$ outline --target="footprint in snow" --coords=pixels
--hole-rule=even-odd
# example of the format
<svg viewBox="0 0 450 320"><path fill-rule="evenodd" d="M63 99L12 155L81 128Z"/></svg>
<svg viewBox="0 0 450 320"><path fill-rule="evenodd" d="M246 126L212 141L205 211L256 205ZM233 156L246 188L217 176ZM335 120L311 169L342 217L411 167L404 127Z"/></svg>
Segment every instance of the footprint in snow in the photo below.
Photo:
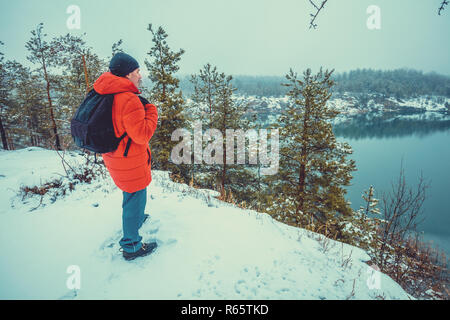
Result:
<svg viewBox="0 0 450 320"><path fill-rule="evenodd" d="M145 231L145 233L149 235L156 234L159 230L159 226L151 226L153 227Z"/></svg>
<svg viewBox="0 0 450 320"><path fill-rule="evenodd" d="M160 225L160 220L149 217L149 220L144 223L139 232L142 237L144 242L149 242L156 241L159 247L175 244L178 240L171 238L165 240L161 240L154 237L155 234L158 233ZM119 229L110 237L103 242L98 250L100 255L111 260L115 260L122 257L119 242L123 235L122 230L123 229ZM150 236L150 238L147 237Z"/></svg>
<svg viewBox="0 0 450 320"><path fill-rule="evenodd" d="M158 232L161 224L159 219L155 219L150 216L144 223L141 227L140 232L148 234L154 234Z"/></svg>
<svg viewBox="0 0 450 320"><path fill-rule="evenodd" d="M122 230L118 230L114 233L115 234L103 242L100 246L98 250L98 253L101 257L113 260L120 254L121 255L120 250L119 252L120 246L118 242L119 242L122 236Z"/></svg>
<svg viewBox="0 0 450 320"><path fill-rule="evenodd" d="M164 240L162 240L154 238L151 238L146 241L147 242L153 242L153 241L157 243L158 247L157 248L175 244L176 242L177 244L177 239L171 238Z"/></svg>

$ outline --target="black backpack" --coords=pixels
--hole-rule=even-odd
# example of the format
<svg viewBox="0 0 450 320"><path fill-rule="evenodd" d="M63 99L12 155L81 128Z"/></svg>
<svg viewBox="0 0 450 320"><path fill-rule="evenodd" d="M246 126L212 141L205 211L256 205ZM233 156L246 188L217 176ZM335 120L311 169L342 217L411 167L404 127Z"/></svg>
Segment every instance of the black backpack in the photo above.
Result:
<svg viewBox="0 0 450 320"><path fill-rule="evenodd" d="M126 131L120 138L116 138L112 118L112 107L114 98L114 94L102 95L92 89L87 95L79 107L71 121L71 133L75 143L78 147L89 150L95 153L106 153L116 150L120 142L127 135ZM124 154L126 158L132 140L129 137Z"/></svg>

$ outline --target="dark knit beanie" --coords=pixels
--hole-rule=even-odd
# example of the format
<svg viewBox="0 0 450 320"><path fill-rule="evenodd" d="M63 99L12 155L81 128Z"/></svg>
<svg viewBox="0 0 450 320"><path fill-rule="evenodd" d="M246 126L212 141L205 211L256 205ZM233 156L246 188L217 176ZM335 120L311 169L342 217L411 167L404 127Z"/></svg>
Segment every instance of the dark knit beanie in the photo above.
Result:
<svg viewBox="0 0 450 320"><path fill-rule="evenodd" d="M138 68L139 68L139 64L138 63L134 58L127 54L121 52L116 54L115 54L113 58L111 59L109 67L111 73L117 76L124 77Z"/></svg>

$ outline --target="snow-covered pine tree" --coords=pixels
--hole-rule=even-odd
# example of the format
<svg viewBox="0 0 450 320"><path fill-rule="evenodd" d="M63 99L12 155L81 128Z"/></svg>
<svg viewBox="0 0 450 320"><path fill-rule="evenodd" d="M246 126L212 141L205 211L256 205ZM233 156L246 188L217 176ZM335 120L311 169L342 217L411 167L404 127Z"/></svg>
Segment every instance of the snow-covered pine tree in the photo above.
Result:
<svg viewBox="0 0 450 320"><path fill-rule="evenodd" d="M249 122L244 118L245 110L245 105L236 102L233 98L233 93L236 89L232 84L232 76L228 76L223 73L219 73L217 80L217 93L216 99L217 104L212 105L211 127L218 129L221 133L223 138L222 163L219 167L219 171L216 171L217 177L220 181L222 195L227 187L234 193L236 198L240 201L247 200L243 196L252 176L250 172L245 168L245 159L246 148L239 148L239 139L231 138L227 129L234 130L235 134L241 129L243 133L249 128ZM227 163L227 153L231 152L231 146L227 148L227 140L233 141L233 163ZM238 160L241 156L244 160L244 163L239 164Z"/></svg>
<svg viewBox="0 0 450 320"><path fill-rule="evenodd" d="M217 103L218 85L219 74L217 71L217 67L213 67L208 63L200 70L198 75L196 74L192 75L190 80L194 87L194 92L192 96L194 111L198 111L194 113L199 117L196 119L202 119L202 124L209 127L212 120L213 109L214 110ZM205 122L206 119L209 122Z"/></svg>
<svg viewBox="0 0 450 320"><path fill-rule="evenodd" d="M187 165L176 165L171 162L170 157L172 148L179 142L171 140L172 133L177 129L186 128L187 124L185 115L183 111L184 103L182 93L179 89L179 81L174 75L179 69L178 63L185 51L181 49L177 52L173 52L167 43L166 39L168 35L161 26L155 31L150 23L147 30L151 32L153 45L148 53L149 59L144 61L149 72L149 77L152 83L152 87L149 92L150 96L148 100L157 106L158 110L158 126L150 142L152 149L152 167L163 170L169 170L175 173L180 173L187 182L189 181L189 171Z"/></svg>
<svg viewBox="0 0 450 320"><path fill-rule="evenodd" d="M354 216L345 217L345 221L341 221L344 227L344 236L343 241L350 244L365 249L372 257L377 247L377 229L381 222L381 220L377 217L370 217L369 213L380 215L381 213L377 206L379 201L378 199L374 198L374 189L371 185L369 189L363 192L362 197L365 202L365 206L361 206L355 213Z"/></svg>
<svg viewBox="0 0 450 320"><path fill-rule="evenodd" d="M48 35L42 33L43 27L43 23L39 23L36 29L31 31L32 36L26 44L26 47L30 54L27 58L31 63L39 65L37 71L45 81L49 115L51 123L51 128L53 132L53 137L55 140L55 148L58 150L62 150L57 125L55 120L55 116L52 97L52 78L49 72L49 67L54 66L55 51L44 38Z"/></svg>
<svg viewBox="0 0 450 320"><path fill-rule="evenodd" d="M356 170L354 161L345 159L352 151L351 147L346 143L337 142L329 121L338 115L338 111L330 108L326 104L331 96L330 90L334 83L330 78L333 71L319 71L316 75L312 75L309 67L303 74L303 80L299 80L296 73L292 70L286 75L288 91L290 102L287 109L283 110L280 120L280 167L278 175L274 176L272 192L274 200L278 205L278 213L286 223L304 227L311 223L317 226L327 225L327 229L332 232L333 237L339 236L339 217L352 215L352 210L344 197L346 190L342 187L349 185L351 178L351 172Z"/></svg>
<svg viewBox="0 0 450 320"><path fill-rule="evenodd" d="M368 191L364 191L364 193L362 196L366 203L366 208L362 207L359 209L364 210L365 216L369 216L369 213L377 214L381 214L380 210L377 207L379 200L375 198L374 197L374 189L371 185Z"/></svg>
<svg viewBox="0 0 450 320"><path fill-rule="evenodd" d="M226 201L231 198L226 196L226 188L229 189L228 194L234 194L235 199L239 202L244 201L245 189L249 185L251 174L245 170L245 163L241 164L235 164L227 163L227 129L246 131L248 127L248 121L244 121L245 106L237 103L233 98L233 92L236 90L231 83L233 77L218 72L216 67L211 66L208 62L198 73L191 76L191 82L194 88L194 92L192 96L191 113L197 120L201 120L202 126L204 130L213 129L219 130L222 138L222 154L219 159L218 150L209 148L210 144L214 141L207 141L204 138L202 148L212 158L216 160L214 164L203 164L195 170L202 172L203 179L199 182L207 187L213 187L217 189L222 193L221 198ZM238 152L246 153L245 147L240 149L235 142L233 152L239 157Z"/></svg>
<svg viewBox="0 0 450 320"><path fill-rule="evenodd" d="M193 86L193 92L189 106L189 111L187 118L193 129L194 123L200 121L202 128L206 129L211 128L213 110L216 110L218 83L219 74L216 67L213 67L208 63L196 74L191 75L190 81ZM203 163L198 165L195 160L192 166L191 176L193 183L203 187L210 188L214 187L213 183L214 177L210 174L213 170L211 165ZM195 148L201 147L201 150L193 151L198 153L206 147L207 142L202 139L202 145L198 147L195 143Z"/></svg>

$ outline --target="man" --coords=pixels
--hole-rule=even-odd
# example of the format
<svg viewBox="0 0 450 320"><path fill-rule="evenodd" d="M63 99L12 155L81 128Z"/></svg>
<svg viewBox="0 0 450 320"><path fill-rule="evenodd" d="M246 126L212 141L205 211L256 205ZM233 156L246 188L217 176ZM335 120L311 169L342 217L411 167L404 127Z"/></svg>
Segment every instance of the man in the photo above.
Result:
<svg viewBox="0 0 450 320"><path fill-rule="evenodd" d="M141 78L138 62L128 54L118 53L112 59L109 66L110 72L103 73L94 84L94 90L100 94L115 94L112 109L112 118L116 137L120 137L126 133L116 150L102 155L105 164L114 182L123 192L122 214L123 236L119 243L122 249L123 256L127 261L150 254L156 247L156 243L141 243L142 238L137 231L149 215L144 214L147 198L146 189L151 181L151 151L149 147L149 141L156 130L158 116L156 106L150 103L145 99L136 95L141 93L138 88Z"/></svg>

